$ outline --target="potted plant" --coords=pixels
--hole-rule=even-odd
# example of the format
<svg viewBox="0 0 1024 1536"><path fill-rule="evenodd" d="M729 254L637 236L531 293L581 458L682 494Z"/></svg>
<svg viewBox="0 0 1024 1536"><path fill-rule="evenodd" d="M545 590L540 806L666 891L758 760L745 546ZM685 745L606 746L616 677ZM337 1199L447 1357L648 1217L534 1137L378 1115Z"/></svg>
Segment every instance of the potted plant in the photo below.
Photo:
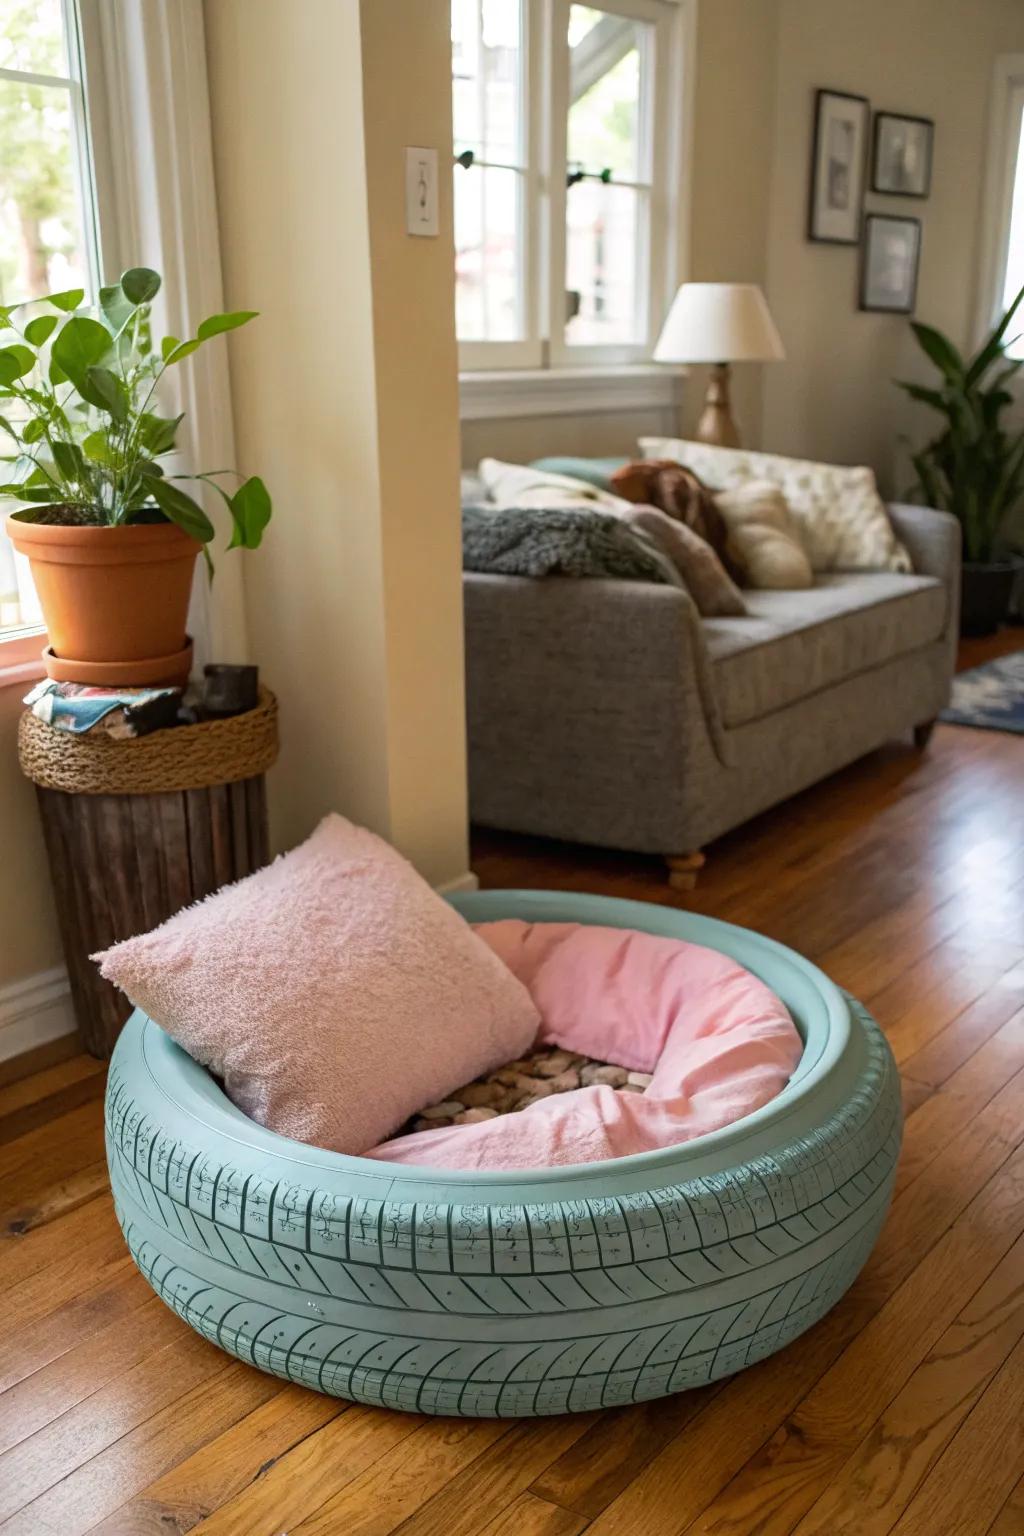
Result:
<svg viewBox="0 0 1024 1536"><path fill-rule="evenodd" d="M1009 429L1003 419L1014 398L1007 386L1024 364L1024 359L1007 357L1006 330L1024 295L1023 288L974 357L965 360L949 339L933 327L912 321L914 336L941 376L937 388L899 381L905 393L939 413L944 423L937 435L911 458L918 479L910 494L926 504L953 513L960 523L963 541L961 628L965 634L991 634L1006 616L1018 567L1009 555L1020 546L1024 531L1021 520L1024 501L1024 429Z"/></svg>
<svg viewBox="0 0 1024 1536"><path fill-rule="evenodd" d="M212 338L248 322L255 313L242 310L205 319L192 339L167 338L154 347L149 310L162 282L156 271L135 267L101 291L96 311L82 310L83 291L72 290L0 309L0 428L9 441L0 494L21 504L5 524L14 548L28 557L50 639L45 656L48 675L63 680L122 686L185 682L191 664L191 645L184 633L195 562L202 551L212 576L209 547L214 524L180 482L195 479L215 488L230 510L234 530L229 547L257 548L272 510L264 482L251 476L230 493L218 483L225 470L189 474L173 472L168 464L183 417L159 414L158 397L162 376Z"/></svg>

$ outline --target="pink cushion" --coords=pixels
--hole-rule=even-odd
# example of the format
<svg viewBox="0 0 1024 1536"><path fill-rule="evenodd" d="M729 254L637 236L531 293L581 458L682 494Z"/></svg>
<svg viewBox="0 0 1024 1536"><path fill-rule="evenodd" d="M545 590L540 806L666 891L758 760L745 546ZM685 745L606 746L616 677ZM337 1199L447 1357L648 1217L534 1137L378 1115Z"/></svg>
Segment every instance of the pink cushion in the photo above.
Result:
<svg viewBox="0 0 1024 1536"><path fill-rule="evenodd" d="M455 1169L505 1169L562 1166L608 1159L677 1144L717 1130L758 1109L783 1089L801 1056L802 1042L786 1008L768 987L730 958L705 947L633 931L574 924L531 924L509 919L475 929L527 988L543 1020L538 1043L552 1044L654 1075L643 1094L623 1094L601 1084L541 1099L523 1111L483 1122L416 1133L377 1146L369 1155L380 1160Z"/></svg>
<svg viewBox="0 0 1024 1536"><path fill-rule="evenodd" d="M179 913L153 932L127 940L96 957L103 972L195 1058L222 1078L230 1099L253 1119L283 1135L356 1155L394 1132L414 1111L468 1080L520 1054L534 1039L539 1019L526 989L455 911L427 885L404 859L379 838L335 815L327 817L306 842L265 869Z"/></svg>

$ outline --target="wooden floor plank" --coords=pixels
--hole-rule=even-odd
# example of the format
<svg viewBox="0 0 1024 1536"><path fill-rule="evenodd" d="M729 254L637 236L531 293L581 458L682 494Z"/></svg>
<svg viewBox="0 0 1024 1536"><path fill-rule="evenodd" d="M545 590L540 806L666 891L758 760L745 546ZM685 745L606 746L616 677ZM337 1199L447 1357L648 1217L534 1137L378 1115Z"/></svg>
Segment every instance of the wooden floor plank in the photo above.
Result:
<svg viewBox="0 0 1024 1536"><path fill-rule="evenodd" d="M1020 1238L966 1305L861 1442L796 1529L795 1536L886 1536L951 1438L1024 1334L1024 1240Z"/></svg>
<svg viewBox="0 0 1024 1536"><path fill-rule="evenodd" d="M158 1348L120 1376L0 1457L0 1521L23 1508L166 1406L171 1405L224 1368L224 1358L190 1330L177 1332L173 1341Z"/></svg>
<svg viewBox="0 0 1024 1536"><path fill-rule="evenodd" d="M1024 1471L1024 1340L1015 1349L927 1478L893 1531L893 1536L933 1536L940 1531L946 1536L979 1536L990 1528Z"/></svg>
<svg viewBox="0 0 1024 1536"><path fill-rule="evenodd" d="M585 1518L528 1492L522 1494L503 1512L481 1529L481 1536L576 1536L585 1529L587 1522Z"/></svg>
<svg viewBox="0 0 1024 1536"><path fill-rule="evenodd" d="M0 1393L6 1392L25 1379L66 1355L85 1340L109 1327L135 1327L132 1315L152 1299L152 1290L133 1265L125 1266L122 1258L111 1277L75 1295L69 1300L16 1330L5 1334L3 1350L0 1354Z"/></svg>
<svg viewBox="0 0 1024 1536"><path fill-rule="evenodd" d="M53 1105L55 1095L71 1085L95 1077L105 1078L106 1064L90 1056L80 1053L61 1062L0 1087L0 1123L14 1113L46 1099Z"/></svg>
<svg viewBox="0 0 1024 1536"><path fill-rule="evenodd" d="M212 1363L197 1384L163 1406L54 1485L0 1527L3 1536L84 1536L150 1483L171 1470L273 1395L279 1386L273 1379L206 1347Z"/></svg>
<svg viewBox="0 0 1024 1536"><path fill-rule="evenodd" d="M679 1435L687 1423L699 1413L722 1387L718 1383L683 1394L604 1413L589 1430L537 1478L531 1486L534 1493L591 1519L605 1509L662 1448Z"/></svg>
<svg viewBox="0 0 1024 1536"><path fill-rule="evenodd" d="M522 1421L508 1428L501 1438L401 1524L402 1536L475 1536L487 1523L505 1512L512 1503L594 1423L594 1414L565 1417ZM309 1532L302 1526L292 1536L332 1536L345 1526L316 1525Z"/></svg>
<svg viewBox="0 0 1024 1536"><path fill-rule="evenodd" d="M329 1500L411 1436L425 1421L420 1417L355 1406L331 1421L325 1428L276 1461L262 1478L228 1501L195 1529L195 1536L278 1536L296 1521L313 1514Z"/></svg>
<svg viewBox="0 0 1024 1536"><path fill-rule="evenodd" d="M1022 1477L1008 1499L988 1532L988 1536L1020 1536L1024 1529L1024 1477Z"/></svg>
<svg viewBox="0 0 1024 1536"><path fill-rule="evenodd" d="M292 1386L276 1391L274 1395L147 1486L96 1527L92 1536L161 1536L188 1531L266 1475L278 1460L349 1407L345 1403Z"/></svg>
<svg viewBox="0 0 1024 1536"><path fill-rule="evenodd" d="M494 1420L433 1419L419 1428L304 1519L299 1503L289 1522L290 1536L333 1536L340 1531L349 1536L387 1536L408 1522L432 1497L477 1464L486 1451L510 1432L507 1424Z"/></svg>

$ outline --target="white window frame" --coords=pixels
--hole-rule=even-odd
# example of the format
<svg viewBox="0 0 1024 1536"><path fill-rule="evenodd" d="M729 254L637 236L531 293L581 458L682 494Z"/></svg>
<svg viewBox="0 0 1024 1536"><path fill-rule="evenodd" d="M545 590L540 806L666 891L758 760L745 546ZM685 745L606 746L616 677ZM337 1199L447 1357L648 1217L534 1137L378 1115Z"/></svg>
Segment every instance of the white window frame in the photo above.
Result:
<svg viewBox="0 0 1024 1536"><path fill-rule="evenodd" d="M1024 53L999 55L995 62L991 99L987 166L983 198L981 255L975 330L978 344L987 336L1002 312L1015 179L1024 113Z"/></svg>
<svg viewBox="0 0 1024 1536"><path fill-rule="evenodd" d="M561 317L565 301L568 92L568 23L571 0L523 0L524 192L522 244L525 262L522 293L525 337L509 342L460 342L459 357L464 416L481 414L472 407L474 394L514 399L515 391L494 390L494 384L506 373L542 390L550 380L565 410L593 394L584 387L578 392L564 387L569 374L581 379L593 369L615 374L623 384L622 406L630 405L630 389L639 388L649 402L655 377L665 380L657 391L668 404L674 396L674 379L649 364L657 332L686 265L678 234L689 191L688 169L694 98L690 69L695 56L696 0L594 0L600 9L655 27L651 108L646 126L650 181L648 229L645 234L646 259L637 263L643 279L637 305L645 323L641 340L625 346L567 344ZM467 174L456 164L453 175Z"/></svg>
<svg viewBox="0 0 1024 1536"><path fill-rule="evenodd" d="M90 296L95 299L102 282L106 255L104 235L109 241L113 224L111 197L112 181L106 125L95 120L93 104L104 101L102 90L88 90L87 36L94 35L97 0L61 0L65 41L67 74L58 76L26 70L0 67L0 80L36 84L67 92L73 125L73 162L76 187L84 224L83 233ZM40 624L25 624L0 631L0 686L29 681L42 673L40 654L46 631Z"/></svg>

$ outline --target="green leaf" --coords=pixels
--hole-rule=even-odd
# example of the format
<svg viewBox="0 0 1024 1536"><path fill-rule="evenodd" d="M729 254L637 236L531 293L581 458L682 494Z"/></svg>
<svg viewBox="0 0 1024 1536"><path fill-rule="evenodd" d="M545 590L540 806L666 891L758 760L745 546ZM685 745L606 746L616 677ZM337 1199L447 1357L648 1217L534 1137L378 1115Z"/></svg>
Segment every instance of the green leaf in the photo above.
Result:
<svg viewBox="0 0 1024 1536"><path fill-rule="evenodd" d="M82 449L86 457L92 462L110 468L118 467L120 459L111 447L107 433L103 430L97 430L87 435L82 442Z"/></svg>
<svg viewBox="0 0 1024 1536"><path fill-rule="evenodd" d="M17 442L21 441L22 434L20 434L6 417L0 415L0 428L4 431Z"/></svg>
<svg viewBox="0 0 1024 1536"><path fill-rule="evenodd" d="M172 336L165 336L161 343L161 353L162 359L166 362L171 354L180 344L179 338Z"/></svg>
<svg viewBox="0 0 1024 1536"><path fill-rule="evenodd" d="M37 348L44 344L58 324L57 317L52 315L42 315L31 319L25 326L24 334L27 341L33 346Z"/></svg>
<svg viewBox="0 0 1024 1536"><path fill-rule="evenodd" d="M958 383L963 380L965 364L960 354L950 341L934 328L919 322L911 322L911 328L922 349L933 363L938 367L948 381Z"/></svg>
<svg viewBox="0 0 1024 1536"><path fill-rule="evenodd" d="M42 302L47 302L63 312L70 313L78 308L85 296L83 289L72 289L46 296Z"/></svg>
<svg viewBox="0 0 1024 1536"><path fill-rule="evenodd" d="M87 372L101 361L111 349L111 338L107 328L88 316L75 316L67 321L57 335L52 346L51 361L59 367L85 400L103 409L108 408L105 400L90 382Z"/></svg>
<svg viewBox="0 0 1024 1536"><path fill-rule="evenodd" d="M26 422L22 435L22 441L30 445L44 437L46 430L46 423L44 418L36 416L31 418Z"/></svg>
<svg viewBox="0 0 1024 1536"><path fill-rule="evenodd" d="M912 382L904 381L895 381L898 387L905 391L912 399L931 406L938 411L945 413L946 409L946 400L941 392Z"/></svg>
<svg viewBox="0 0 1024 1536"><path fill-rule="evenodd" d="M969 386L980 380L990 365L1003 350L1003 338L1009 323L1024 297L1024 287L1022 287L1001 319L971 363L966 373L965 382Z"/></svg>
<svg viewBox="0 0 1024 1536"><path fill-rule="evenodd" d="M205 545L215 537L213 525L201 507L190 496L168 481L147 475L144 480L145 489L170 520L174 522L192 537Z"/></svg>
<svg viewBox="0 0 1024 1536"><path fill-rule="evenodd" d="M95 396L99 397L103 408L109 413L115 422L122 423L127 419L129 408L129 397L124 383L109 369L97 366L91 366L86 369L86 378Z"/></svg>
<svg viewBox="0 0 1024 1536"><path fill-rule="evenodd" d="M140 440L149 455L156 456L169 452L174 448L177 429L184 417L183 413L174 418L163 418L151 413L144 413L140 418Z"/></svg>
<svg viewBox="0 0 1024 1536"><path fill-rule="evenodd" d="M181 360L197 351L202 342L193 339L178 343L168 352L164 353L164 362L169 365Z"/></svg>
<svg viewBox="0 0 1024 1536"><path fill-rule="evenodd" d="M254 476L246 480L228 500L235 523L235 530L228 548L242 547L253 550L259 546L264 531L272 515L272 505L270 496L261 478Z"/></svg>
<svg viewBox="0 0 1024 1536"><path fill-rule="evenodd" d="M77 481L85 471L82 449L76 444L57 440L52 443L52 454L58 470L64 479L70 481Z"/></svg>
<svg viewBox="0 0 1024 1536"><path fill-rule="evenodd" d="M100 289L99 300L100 309L112 333L117 335L134 312L135 306L125 297L120 284L106 285Z"/></svg>
<svg viewBox="0 0 1024 1536"><path fill-rule="evenodd" d="M210 317L203 321L198 328L197 337L199 342L203 342L219 334L238 328L257 316L258 312L239 311L219 314Z"/></svg>
<svg viewBox="0 0 1024 1536"><path fill-rule="evenodd" d="M7 386L28 373L36 366L36 356L29 348L22 345L13 345L0 349L0 385Z"/></svg>
<svg viewBox="0 0 1024 1536"><path fill-rule="evenodd" d="M33 487L19 483L12 483L0 486L0 495L8 496L31 503L52 503L55 489L52 484L45 487Z"/></svg>
<svg viewBox="0 0 1024 1536"><path fill-rule="evenodd" d="M160 289L161 283L161 276L151 269L140 267L128 269L121 275L120 286L125 296L134 307L151 301Z"/></svg>

